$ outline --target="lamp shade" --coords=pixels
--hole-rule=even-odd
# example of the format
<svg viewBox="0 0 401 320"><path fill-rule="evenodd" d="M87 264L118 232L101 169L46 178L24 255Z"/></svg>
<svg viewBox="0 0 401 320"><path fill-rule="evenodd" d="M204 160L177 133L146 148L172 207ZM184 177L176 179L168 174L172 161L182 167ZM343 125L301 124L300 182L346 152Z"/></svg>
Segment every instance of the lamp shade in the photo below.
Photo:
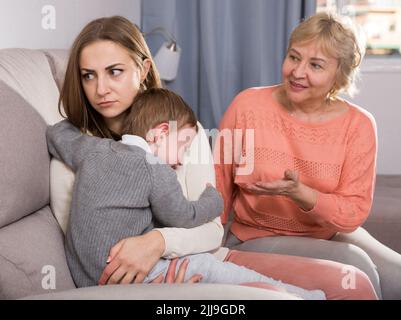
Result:
<svg viewBox="0 0 401 320"><path fill-rule="evenodd" d="M170 81L175 79L177 75L178 67L181 53L181 49L174 42L173 46L171 42L164 42L154 57L154 61L159 72L160 76L162 80Z"/></svg>

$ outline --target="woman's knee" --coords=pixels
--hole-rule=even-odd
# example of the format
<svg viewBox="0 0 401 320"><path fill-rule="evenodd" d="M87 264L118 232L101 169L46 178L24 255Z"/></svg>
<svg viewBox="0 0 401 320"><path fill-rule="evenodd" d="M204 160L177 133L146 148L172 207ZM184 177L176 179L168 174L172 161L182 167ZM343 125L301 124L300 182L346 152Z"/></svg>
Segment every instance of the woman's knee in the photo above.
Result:
<svg viewBox="0 0 401 320"><path fill-rule="evenodd" d="M378 295L377 295L373 285L366 273L359 269L353 266L349 265L343 265L342 270L343 275L341 280L341 284L343 299L358 300L378 300Z"/></svg>
<svg viewBox="0 0 401 320"><path fill-rule="evenodd" d="M277 237L263 238L247 241L238 246L234 247L237 250L242 250L262 252L268 250L270 253L301 256L309 258L320 259L338 262L347 265L351 265L363 271L369 278L380 298L381 298L381 290L379 276L377 269L372 260L366 252L356 245L337 241L288 236L289 237Z"/></svg>

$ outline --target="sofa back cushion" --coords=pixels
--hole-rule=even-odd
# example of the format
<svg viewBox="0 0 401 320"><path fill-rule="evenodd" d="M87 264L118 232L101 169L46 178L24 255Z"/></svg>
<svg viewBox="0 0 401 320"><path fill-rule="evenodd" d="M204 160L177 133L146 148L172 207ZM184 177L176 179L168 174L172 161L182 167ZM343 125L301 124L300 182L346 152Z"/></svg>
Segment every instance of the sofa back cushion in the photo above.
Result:
<svg viewBox="0 0 401 320"><path fill-rule="evenodd" d="M40 114L47 124L53 124L63 119L58 111L58 106L59 92L50 67L48 60L43 52L39 50L21 49L2 49L0 52L0 79L18 93Z"/></svg>
<svg viewBox="0 0 401 320"><path fill-rule="evenodd" d="M60 92L64 81L64 79L69 55L69 51L65 49L46 49L42 50L48 60L50 68L52 72L53 77Z"/></svg>
<svg viewBox="0 0 401 320"><path fill-rule="evenodd" d="M49 173L50 159L45 138L46 124L40 115L34 110L30 104L4 82L0 81L0 108L1 112L0 125L0 227L10 224L46 206L49 202Z"/></svg>

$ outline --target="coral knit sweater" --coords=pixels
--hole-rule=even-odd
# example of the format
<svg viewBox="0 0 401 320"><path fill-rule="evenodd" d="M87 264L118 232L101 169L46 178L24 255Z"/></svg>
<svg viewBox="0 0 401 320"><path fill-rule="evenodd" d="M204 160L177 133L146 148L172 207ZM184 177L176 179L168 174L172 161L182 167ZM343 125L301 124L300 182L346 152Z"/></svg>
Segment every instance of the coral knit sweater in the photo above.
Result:
<svg viewBox="0 0 401 320"><path fill-rule="evenodd" d="M371 209L374 187L377 144L376 126L373 116L359 107L348 103L348 111L331 120L318 123L306 123L293 117L272 97L272 93L278 86L247 89L239 94L228 108L220 124L220 134L230 132L243 142L242 146L229 138L221 139L216 143L214 152L217 186L224 199L224 210L221 222L226 223L232 208L234 212L234 220L230 230L242 241L262 237L280 235L307 236L316 238L329 239L337 232L351 232L364 223ZM298 170L301 182L317 191L317 201L313 209L307 212L299 208L290 198L283 196L258 195L246 192L240 184L283 179L285 169ZM238 135L241 129L254 129L254 139L249 135ZM231 143L225 143L223 148L223 140Z"/></svg>

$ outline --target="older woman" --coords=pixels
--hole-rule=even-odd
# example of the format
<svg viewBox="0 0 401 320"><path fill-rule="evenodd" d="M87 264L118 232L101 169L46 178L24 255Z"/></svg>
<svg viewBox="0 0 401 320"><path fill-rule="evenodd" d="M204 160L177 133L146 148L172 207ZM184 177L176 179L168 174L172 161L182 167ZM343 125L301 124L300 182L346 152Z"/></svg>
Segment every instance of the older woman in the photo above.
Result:
<svg viewBox="0 0 401 320"><path fill-rule="evenodd" d="M243 132L228 145L233 145L233 153L221 138L215 149L217 184L225 200L225 208L221 222L226 223L233 208L234 217L226 245L241 250L281 253L334 260L357 266L369 275L379 295L380 285L384 296L401 297L401 283L397 279L401 273L401 256L378 242L360 227L368 216L372 203L374 186L377 143L374 117L363 109L340 98L338 93L352 90L356 74L363 55L354 32L338 18L326 13L319 13L301 23L292 33L282 69L282 83L276 86L247 89L235 98L222 119L220 127L221 132ZM251 173L244 171L244 164L253 169ZM247 138L252 131L253 140ZM241 147L239 141L246 141Z"/></svg>

